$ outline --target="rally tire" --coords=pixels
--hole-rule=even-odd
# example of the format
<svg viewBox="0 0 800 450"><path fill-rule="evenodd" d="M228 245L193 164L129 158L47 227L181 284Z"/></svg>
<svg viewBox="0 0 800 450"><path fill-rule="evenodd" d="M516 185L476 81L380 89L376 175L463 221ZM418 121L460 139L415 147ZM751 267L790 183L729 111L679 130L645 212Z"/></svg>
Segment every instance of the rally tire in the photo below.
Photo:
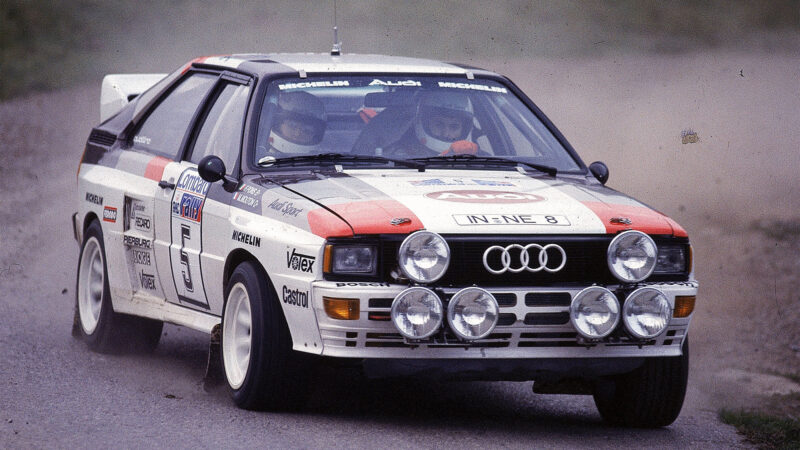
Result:
<svg viewBox="0 0 800 450"><path fill-rule="evenodd" d="M296 410L304 407L308 392L309 367L307 356L293 350L291 336L274 287L262 269L253 262L244 262L234 270L226 288L226 300L223 312L220 355L224 374L234 402L240 408L251 410Z"/></svg>
<svg viewBox="0 0 800 450"><path fill-rule="evenodd" d="M73 328L73 335L84 341L91 350L103 353L138 352L151 352L158 346L164 322L114 312L111 300L102 228L97 220L90 223L85 233L79 258L76 288L75 318Z"/></svg>
<svg viewBox="0 0 800 450"><path fill-rule="evenodd" d="M684 340L681 357L667 357L647 358L642 366L632 372L598 382L595 388L594 399L598 410L603 419L612 425L645 428L654 428L667 426L674 422L681 411L687 386L689 359L688 337Z"/></svg>

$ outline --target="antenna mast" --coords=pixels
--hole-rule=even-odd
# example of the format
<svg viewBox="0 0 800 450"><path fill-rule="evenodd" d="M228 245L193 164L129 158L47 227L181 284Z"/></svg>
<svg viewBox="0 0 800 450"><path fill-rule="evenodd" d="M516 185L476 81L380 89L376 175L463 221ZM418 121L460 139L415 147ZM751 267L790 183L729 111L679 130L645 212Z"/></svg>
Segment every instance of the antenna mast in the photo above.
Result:
<svg viewBox="0 0 800 450"><path fill-rule="evenodd" d="M341 51L342 43L339 41L338 36L337 18L336 9L336 0L334 0L334 25L333 29L334 33L334 41L331 53L332 56L337 56L341 55Z"/></svg>

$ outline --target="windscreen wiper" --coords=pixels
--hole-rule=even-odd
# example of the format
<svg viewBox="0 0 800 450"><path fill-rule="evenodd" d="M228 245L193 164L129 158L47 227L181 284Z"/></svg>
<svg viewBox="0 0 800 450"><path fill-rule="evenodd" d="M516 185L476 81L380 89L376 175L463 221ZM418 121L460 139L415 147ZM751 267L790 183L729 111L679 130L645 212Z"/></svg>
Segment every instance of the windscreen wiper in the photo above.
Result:
<svg viewBox="0 0 800 450"><path fill-rule="evenodd" d="M412 161L417 161L422 163L438 161L456 163L463 162L486 163L496 163L512 165L522 165L546 173L554 178L557 174L557 169L554 167L499 157L493 156L478 156L467 154L456 155L440 156L436 156L420 158L413 158Z"/></svg>
<svg viewBox="0 0 800 450"><path fill-rule="evenodd" d="M421 162L410 160L396 159L377 156L351 154L331 153L322 153L320 154L294 156L277 158L270 156L261 158L258 162L259 167L267 167L279 165L303 165L307 163L312 162L332 164L346 162L361 162L392 163L398 166L413 168L423 173L425 168L425 164Z"/></svg>

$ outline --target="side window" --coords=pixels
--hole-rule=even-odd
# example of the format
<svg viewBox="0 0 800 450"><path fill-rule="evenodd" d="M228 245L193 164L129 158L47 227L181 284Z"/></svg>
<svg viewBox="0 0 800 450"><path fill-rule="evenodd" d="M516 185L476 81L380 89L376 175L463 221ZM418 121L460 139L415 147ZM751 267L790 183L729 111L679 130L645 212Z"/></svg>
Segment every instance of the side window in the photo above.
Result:
<svg viewBox="0 0 800 450"><path fill-rule="evenodd" d="M171 92L149 115L133 139L136 147L151 151L171 158L176 155L189 125L200 104L217 79L217 76L208 74L194 74L185 80Z"/></svg>
<svg viewBox="0 0 800 450"><path fill-rule="evenodd" d="M204 157L208 155L216 155L222 159L229 175L235 165L239 153L249 90L247 86L228 84L222 91L207 116L197 137L190 160L196 164Z"/></svg>

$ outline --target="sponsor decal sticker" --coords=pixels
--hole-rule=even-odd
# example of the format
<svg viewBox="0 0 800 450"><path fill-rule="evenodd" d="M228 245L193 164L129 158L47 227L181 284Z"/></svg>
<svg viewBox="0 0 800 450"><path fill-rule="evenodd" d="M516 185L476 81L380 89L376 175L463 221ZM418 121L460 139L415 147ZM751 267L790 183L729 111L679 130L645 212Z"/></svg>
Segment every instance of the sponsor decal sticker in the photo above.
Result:
<svg viewBox="0 0 800 450"><path fill-rule="evenodd" d="M172 211L174 215L196 222L201 222L201 212L204 201L204 199L184 192L179 202L172 202Z"/></svg>
<svg viewBox="0 0 800 450"><path fill-rule="evenodd" d="M260 237L253 236L249 234L240 231L234 230L231 238L235 241L244 243L256 247L260 247Z"/></svg>
<svg viewBox="0 0 800 450"><path fill-rule="evenodd" d="M345 87L350 86L349 81L345 80L328 80L324 81L320 81L304 82L280 84L278 90L299 89L315 88L326 87Z"/></svg>
<svg viewBox="0 0 800 450"><path fill-rule="evenodd" d="M151 264L151 256L150 252L134 249L132 250L133 260L134 263L139 265L150 266Z"/></svg>
<svg viewBox="0 0 800 450"><path fill-rule="evenodd" d="M438 191L425 194L425 196L432 199L445 201L467 203L531 203L545 200L545 197L528 193L500 191L482 190L453 190L451 191Z"/></svg>
<svg viewBox="0 0 800 450"><path fill-rule="evenodd" d="M128 246L141 248L148 249L152 249L152 244L151 240L134 236L124 235L123 238L123 243Z"/></svg>
<svg viewBox="0 0 800 450"><path fill-rule="evenodd" d="M313 256L297 253L296 249L292 249L291 253L287 251L287 268L294 270L308 273L313 271L313 265L315 261L315 257Z"/></svg>
<svg viewBox="0 0 800 450"><path fill-rule="evenodd" d="M299 213L304 209L295 207L293 203L288 201L279 201L279 199L274 199L268 206L269 208L279 212L284 216L288 215L293 217L297 217Z"/></svg>
<svg viewBox="0 0 800 450"><path fill-rule="evenodd" d="M210 184L201 178L200 176L190 172L185 172L178 181L176 188L184 191L189 192L203 196L207 194Z"/></svg>
<svg viewBox="0 0 800 450"><path fill-rule="evenodd" d="M260 188L250 185L244 184L233 194L233 200L244 205L255 208L259 206L262 192Z"/></svg>
<svg viewBox="0 0 800 450"><path fill-rule="evenodd" d="M146 274L143 270L140 273L140 283L143 289L156 290L155 280L155 276L151 274Z"/></svg>
<svg viewBox="0 0 800 450"><path fill-rule="evenodd" d="M134 219L134 224L136 228L142 231L151 231L151 220L148 216L140 215L136 215Z"/></svg>
<svg viewBox="0 0 800 450"><path fill-rule="evenodd" d="M103 221L115 223L117 218L117 208L108 206L105 206L103 212Z"/></svg>
<svg viewBox="0 0 800 450"><path fill-rule="evenodd" d="M452 215L456 223L463 226L486 225L558 225L569 226L570 223L566 217L562 215L521 214L460 214L458 215Z"/></svg>
<svg viewBox="0 0 800 450"><path fill-rule="evenodd" d="M151 138L145 136L137 135L138 136L134 136L133 141L134 143L138 144L149 145L151 142Z"/></svg>
<svg viewBox="0 0 800 450"><path fill-rule="evenodd" d="M476 84L469 83L451 82L438 82L439 88L451 88L483 91L507 94L507 89L502 87L496 86L492 86Z"/></svg>
<svg viewBox="0 0 800 450"><path fill-rule="evenodd" d="M369 86L376 86L411 87L421 87L423 84L419 81L411 80L388 81L384 81L379 79L375 79L369 83Z"/></svg>
<svg viewBox="0 0 800 450"><path fill-rule="evenodd" d="M308 292L297 289L291 289L286 286L283 286L282 291L282 296L284 303L305 308L308 308Z"/></svg>
<svg viewBox="0 0 800 450"><path fill-rule="evenodd" d="M381 282L337 282L336 285L338 287L390 287L389 283Z"/></svg>
<svg viewBox="0 0 800 450"><path fill-rule="evenodd" d="M86 195L85 200L91 203L98 205L102 205L103 203L103 197L96 194L91 193L87 192Z"/></svg>
<svg viewBox="0 0 800 450"><path fill-rule="evenodd" d="M473 179L451 178L439 179L438 177L433 179L417 180L413 180L408 183L414 186L467 186L471 185L486 186L515 186L515 184L507 181Z"/></svg>

